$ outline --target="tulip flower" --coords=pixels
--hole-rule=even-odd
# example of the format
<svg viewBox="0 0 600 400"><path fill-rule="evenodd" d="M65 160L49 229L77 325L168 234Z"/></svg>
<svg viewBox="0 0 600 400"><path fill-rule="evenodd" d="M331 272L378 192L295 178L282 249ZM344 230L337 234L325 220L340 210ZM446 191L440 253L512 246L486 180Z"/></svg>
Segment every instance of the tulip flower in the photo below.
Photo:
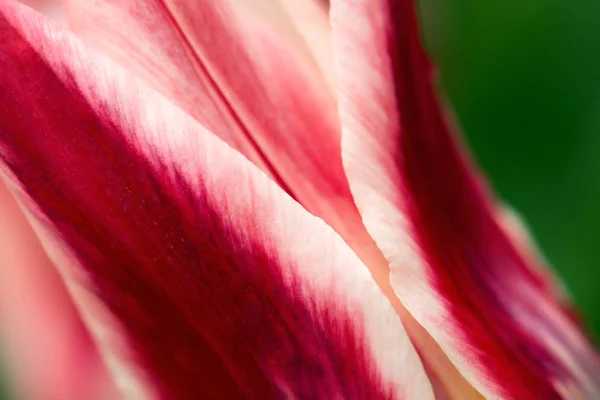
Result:
<svg viewBox="0 0 600 400"><path fill-rule="evenodd" d="M11 259L1 272L24 289L2 295L3 307L22 320L10 341L12 358L18 360L29 340L45 352L57 341L65 351L53 355L29 354L39 379L28 380L26 371L18 370L19 382L37 382L37 398L234 399L238 398L361 399L600 399L600 364L596 350L571 315L558 285L528 242L519 222L496 202L459 142L454 125L436 91L434 70L420 42L414 0L333 0L329 2L282 0L145 0L69 0L63 5L70 29L14 1L0 0L0 175L9 190L1 199L12 207L4 215L3 236L11 240ZM27 291L57 294L51 306ZM54 372L52 359L68 360ZM79 384L65 391L70 378ZM54 278L39 281L40 273Z"/></svg>

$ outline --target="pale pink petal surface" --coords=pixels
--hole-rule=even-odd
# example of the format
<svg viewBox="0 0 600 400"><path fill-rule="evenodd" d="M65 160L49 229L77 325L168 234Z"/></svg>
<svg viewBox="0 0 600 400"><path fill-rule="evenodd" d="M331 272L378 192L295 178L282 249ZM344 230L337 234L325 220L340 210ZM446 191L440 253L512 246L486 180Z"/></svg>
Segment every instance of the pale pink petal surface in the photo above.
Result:
<svg viewBox="0 0 600 400"><path fill-rule="evenodd" d="M422 48L413 0L336 0L331 2L331 23L339 88L338 99L341 119L344 164L353 194L367 228L390 263L392 285L405 307L438 343L461 374L486 398L520 399L599 398L600 375L597 353L548 291L545 281L505 234L497 219L496 207L461 153L437 98L433 70Z"/></svg>
<svg viewBox="0 0 600 400"><path fill-rule="evenodd" d="M328 6L325 1L317 0L278 0L284 7L285 11L304 40L327 82L333 87L335 86L335 78L333 68L330 28L328 18Z"/></svg>
<svg viewBox="0 0 600 400"><path fill-rule="evenodd" d="M66 12L63 0L13 0L18 1L38 11L57 22L57 23L66 24Z"/></svg>
<svg viewBox="0 0 600 400"><path fill-rule="evenodd" d="M0 256L2 262L0 268L0 337L2 341L3 358L7 361L11 390L20 399L78 400L82 399L99 400L111 390L112 385L87 331L82 324L63 283L53 265L48 259L37 238L8 190L0 182Z"/></svg>

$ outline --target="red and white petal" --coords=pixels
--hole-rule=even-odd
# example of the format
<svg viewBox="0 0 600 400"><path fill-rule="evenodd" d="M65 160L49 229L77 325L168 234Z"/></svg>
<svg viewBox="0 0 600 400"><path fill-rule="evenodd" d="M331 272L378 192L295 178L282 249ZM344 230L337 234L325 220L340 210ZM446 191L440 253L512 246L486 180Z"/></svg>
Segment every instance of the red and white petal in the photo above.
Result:
<svg viewBox="0 0 600 400"><path fill-rule="evenodd" d="M353 194L367 228L390 263L392 285L405 307L437 342L464 377L485 397L513 399L599 398L600 374L597 353L547 290L546 282L515 247L498 222L496 211L488 193L455 142L449 123L437 98L433 70L420 42L413 0L335 0L331 2L331 21L338 86L344 164ZM427 364L427 351L419 348Z"/></svg>
<svg viewBox="0 0 600 400"><path fill-rule="evenodd" d="M540 281L540 289L546 292L547 296L555 299L563 308L569 312L574 312L574 307L567 291L558 278L549 267L548 263L538 249L530 233L521 216L513 209L505 205L499 205L496 210L496 220L520 256L528 261L528 265L538 277Z"/></svg>
<svg viewBox="0 0 600 400"><path fill-rule="evenodd" d="M334 97L311 59L309 52L277 1L255 1L248 3L240 0L178 1L150 0L142 8L127 0L106 0L100 1L70 0L68 9L70 22L76 32L94 46L100 49L143 78L218 136L222 138L270 175L287 191L313 213L328 219L342 211L358 220L341 163L340 138Z"/></svg>
<svg viewBox="0 0 600 400"><path fill-rule="evenodd" d="M82 324L78 314L56 270L47 257L32 229L10 193L0 180L0 253L2 261L0 268L0 334L3 344L3 355L7 357L9 373L15 395L22 399L55 399L59 400L104 399L113 388L112 384L87 331Z"/></svg>
<svg viewBox="0 0 600 400"><path fill-rule="evenodd" d="M68 0L70 21L76 32L95 47L100 49L141 77L266 172L284 189L310 212L321 218L338 232L368 266L381 287L389 286L387 263L364 228L350 192L342 164L339 124L333 91L323 78L299 35L295 31L278 0L241 0L175 1L149 0L141 7L128 0Z"/></svg>
<svg viewBox="0 0 600 400"><path fill-rule="evenodd" d="M126 346L125 365L133 363L151 393L160 398L375 398L432 399L431 387L417 355L393 309L355 254L330 227L304 210L252 164L164 98L103 56L85 50L76 39L27 9L0 2L0 132L0 156L7 174L19 183L31 213L69 249L57 263L68 261L88 278L90 292L105 305L118 322Z"/></svg>

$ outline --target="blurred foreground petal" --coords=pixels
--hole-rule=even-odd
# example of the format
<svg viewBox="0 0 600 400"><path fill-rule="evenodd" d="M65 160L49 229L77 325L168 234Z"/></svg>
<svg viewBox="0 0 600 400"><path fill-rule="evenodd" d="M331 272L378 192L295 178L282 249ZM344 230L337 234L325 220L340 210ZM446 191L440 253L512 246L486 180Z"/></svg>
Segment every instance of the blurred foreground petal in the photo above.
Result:
<svg viewBox="0 0 600 400"><path fill-rule="evenodd" d="M72 35L42 21L41 17L25 9L0 3L0 61L0 155L8 173L31 200L25 201L41 223L67 246L71 264L89 278L89 289L115 317L125 345L118 356L146 386L145 396L169 399L208 398L390 398L424 400L432 398L431 388L417 355L393 309L356 256L332 229L305 211L253 165L151 89L102 56L86 51Z"/></svg>
<svg viewBox="0 0 600 400"><path fill-rule="evenodd" d="M14 0L20 2L34 9L52 19L57 23L66 24L67 22L66 16L66 12L63 0Z"/></svg>
<svg viewBox="0 0 600 400"><path fill-rule="evenodd" d="M105 399L113 386L86 329L85 329L60 277L42 248L35 234L10 193L0 180L0 334L13 388L18 399L36 400L41 399L56 400Z"/></svg>
<svg viewBox="0 0 600 400"><path fill-rule="evenodd" d="M413 0L334 0L331 4L334 57L339 78L338 98L341 114L344 163L355 199L367 228L390 263L392 284L398 296L407 309L438 343L462 375L486 398L526 399L599 398L600 373L597 353L548 292L545 282L516 248L498 224L495 206L457 147L436 95L432 68L422 48Z"/></svg>

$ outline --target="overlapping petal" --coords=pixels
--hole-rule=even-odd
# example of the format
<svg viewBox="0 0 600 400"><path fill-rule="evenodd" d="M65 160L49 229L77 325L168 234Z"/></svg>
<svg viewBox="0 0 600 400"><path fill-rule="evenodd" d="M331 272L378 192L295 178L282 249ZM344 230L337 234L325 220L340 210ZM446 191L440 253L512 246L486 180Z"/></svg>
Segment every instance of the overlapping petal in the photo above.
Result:
<svg viewBox="0 0 600 400"><path fill-rule="evenodd" d="M50 18L59 23L66 24L66 17L64 4L62 0L15 0L27 5L40 12Z"/></svg>
<svg viewBox="0 0 600 400"><path fill-rule="evenodd" d="M378 283L389 297L390 293L387 264L365 229L353 200L342 165L339 124L334 96L317 67L326 68L327 61L312 62L311 49L294 29L279 0L224 0L193 1L189 0L147 0L142 7L127 0L68 0L69 23L87 42L106 53L149 83L258 166L308 210L334 228L368 266ZM313 4L309 7L292 6L285 0L287 13L305 10L315 17L324 10ZM327 24L322 20L318 24L320 31L327 31ZM308 44L316 44L314 38Z"/></svg>
<svg viewBox="0 0 600 400"><path fill-rule="evenodd" d="M3 358L9 362L9 372L14 393L20 399L47 399L75 400L84 399L104 399L113 387L87 331L83 326L63 283L45 253L25 217L4 185L0 181L0 253L2 261L0 268L0 334L3 344Z"/></svg>
<svg viewBox="0 0 600 400"><path fill-rule="evenodd" d="M128 352L119 355L136 365L149 391L162 398L385 398L432 399L431 387L417 356L388 300L384 297L361 262L334 231L307 212L251 164L168 101L104 57L85 50L69 33L56 28L28 9L2 1L0 10L0 156L6 174L20 186L30 210L40 224L66 247L58 262L70 261L71 267L84 272L91 291L117 320Z"/></svg>
<svg viewBox="0 0 600 400"><path fill-rule="evenodd" d="M455 142L448 119L436 98L433 70L421 46L413 0L333 0L331 4L331 21L339 88L344 164L353 194L367 228L390 263L393 288L407 309L438 343L465 378L485 397L513 399L599 398L600 373L597 354L548 292L546 283L500 227L493 202Z"/></svg>
<svg viewBox="0 0 600 400"><path fill-rule="evenodd" d="M339 232L356 230L360 222L350 194L341 161L340 139L335 101L301 36L297 34L278 1L211 0L207 1L157 0L146 1L142 7L127 0L69 0L70 24L78 34L146 80L208 128L238 150L269 174L291 195L313 213L323 218Z"/></svg>
<svg viewBox="0 0 600 400"><path fill-rule="evenodd" d="M291 0L278 0L284 7L287 14L304 40L327 82L333 87L335 86L335 79L333 67L330 29L328 18L328 4L320 0L307 0L303 1Z"/></svg>

